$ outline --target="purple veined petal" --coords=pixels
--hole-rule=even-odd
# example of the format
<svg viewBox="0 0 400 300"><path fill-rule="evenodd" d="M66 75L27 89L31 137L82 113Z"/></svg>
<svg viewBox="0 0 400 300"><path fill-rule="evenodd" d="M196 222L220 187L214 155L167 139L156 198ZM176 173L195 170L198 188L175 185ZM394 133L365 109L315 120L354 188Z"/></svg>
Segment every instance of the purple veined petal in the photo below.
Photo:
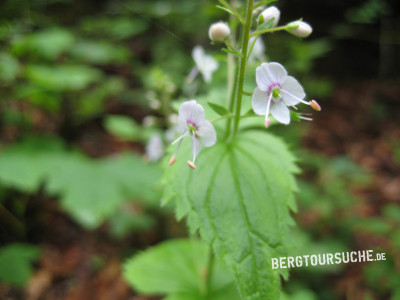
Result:
<svg viewBox="0 0 400 300"><path fill-rule="evenodd" d="M282 92L282 96L284 103L288 106L292 106L297 104L301 101L299 99L303 100L306 94L305 93L303 88L300 84L294 77L290 76L288 76L282 84L282 89L288 93Z"/></svg>
<svg viewBox="0 0 400 300"><path fill-rule="evenodd" d="M256 69L256 81L259 88L264 91L267 91L269 86L273 84L279 83L280 84L285 80L287 76L287 72L281 64L274 62L270 62L272 63L264 63Z"/></svg>
<svg viewBox="0 0 400 300"><path fill-rule="evenodd" d="M213 126L210 121L206 120L205 120L200 123L196 132L199 142L206 147L208 147L213 146L216 142L217 139L215 130Z"/></svg>
<svg viewBox="0 0 400 300"><path fill-rule="evenodd" d="M290 111L282 101L274 103L271 104L271 113L276 120L281 123L285 124L289 124L290 122Z"/></svg>
<svg viewBox="0 0 400 300"><path fill-rule="evenodd" d="M183 124L186 124L186 131L187 129L187 123L189 123L195 126L198 126L201 122L205 120L205 112L203 107L194 100L190 100L183 103L181 105L179 109L178 123L180 128Z"/></svg>
<svg viewBox="0 0 400 300"><path fill-rule="evenodd" d="M254 111L257 115L265 115L268 103L268 96L266 91L263 91L257 87L254 90L252 98L252 107Z"/></svg>

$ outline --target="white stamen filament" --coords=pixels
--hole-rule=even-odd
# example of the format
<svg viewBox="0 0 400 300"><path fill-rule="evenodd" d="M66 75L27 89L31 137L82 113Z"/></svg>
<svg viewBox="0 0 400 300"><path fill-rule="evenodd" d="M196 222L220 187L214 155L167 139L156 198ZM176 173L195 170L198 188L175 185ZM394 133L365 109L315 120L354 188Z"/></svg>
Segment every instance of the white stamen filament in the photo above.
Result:
<svg viewBox="0 0 400 300"><path fill-rule="evenodd" d="M288 92L285 90L281 89L281 91L294 98L302 103L306 104L307 105L311 105L310 102L304 100L294 95L289 92Z"/></svg>
<svg viewBox="0 0 400 300"><path fill-rule="evenodd" d="M184 134L172 142L171 145L172 145L178 142L178 141L182 141L182 140L187 134L187 132L184 133Z"/></svg>
<svg viewBox="0 0 400 300"><path fill-rule="evenodd" d="M310 121L314 120L312 118L301 116L299 116L299 118L305 120Z"/></svg>
<svg viewBox="0 0 400 300"><path fill-rule="evenodd" d="M176 153L178 153L178 150L182 143L183 139L181 138L179 142L178 147L177 145L174 153L175 154L171 156L174 157L176 156Z"/></svg>
<svg viewBox="0 0 400 300"><path fill-rule="evenodd" d="M193 164L195 163L196 155L196 139L194 131L192 135L193 143L193 150L192 148L193 152Z"/></svg>
<svg viewBox="0 0 400 300"><path fill-rule="evenodd" d="M266 113L265 117L265 121L269 120L268 119L268 118L270 111L270 107L273 95L271 92L270 94L267 105Z"/></svg>

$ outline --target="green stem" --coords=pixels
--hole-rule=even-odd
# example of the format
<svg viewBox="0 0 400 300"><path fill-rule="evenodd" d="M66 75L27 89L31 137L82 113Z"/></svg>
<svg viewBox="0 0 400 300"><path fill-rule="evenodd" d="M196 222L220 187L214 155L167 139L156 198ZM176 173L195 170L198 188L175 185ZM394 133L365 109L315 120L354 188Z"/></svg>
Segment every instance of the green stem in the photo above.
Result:
<svg viewBox="0 0 400 300"><path fill-rule="evenodd" d="M243 33L242 46L242 56L240 59L239 75L236 99L236 109L235 113L236 117L234 121L234 128L233 135L235 136L237 132L239 124L240 118L243 89L245 73L246 64L247 60L247 54L248 46L250 31L252 16L253 0L248 0L247 5L246 17L246 21Z"/></svg>
<svg viewBox="0 0 400 300"><path fill-rule="evenodd" d="M233 111L237 85L237 69L236 57L232 54L228 53L227 58L228 69L227 84L228 88L227 99L227 105L229 112L233 113ZM231 36L231 42L234 46L236 43L237 21L233 15L230 15L229 22L230 27L232 31ZM226 129L224 139L226 139L230 136L231 128L231 123L232 123L230 118L228 118L226 124ZM235 0L231 0L231 5L234 9L235 4Z"/></svg>
<svg viewBox="0 0 400 300"><path fill-rule="evenodd" d="M251 34L250 37L258 36L265 33L269 33L279 31L286 30L286 25L284 26L276 27L263 30L257 31Z"/></svg>

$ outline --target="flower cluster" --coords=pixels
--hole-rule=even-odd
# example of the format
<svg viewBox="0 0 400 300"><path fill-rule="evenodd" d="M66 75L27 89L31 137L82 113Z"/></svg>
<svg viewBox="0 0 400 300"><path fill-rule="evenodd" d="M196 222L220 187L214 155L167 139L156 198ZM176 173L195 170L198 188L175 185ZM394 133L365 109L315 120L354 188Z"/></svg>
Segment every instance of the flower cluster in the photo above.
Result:
<svg viewBox="0 0 400 300"><path fill-rule="evenodd" d="M291 108L297 109L296 105L302 103L310 106L318 112L322 109L315 100L308 101L304 99L306 95L303 88L295 78L289 75L283 66L277 62L261 63L256 70L256 81L257 85L252 95L252 108L256 114L265 116L264 126L268 128L271 122L270 114L279 122L287 125L291 120ZM253 17L257 16L258 26L253 33L248 27L242 43L248 43L247 48L242 45L241 49L237 50L234 45L230 43L229 38L231 34L231 30L225 22L218 22L211 25L208 33L212 42L223 42L227 47L224 51L239 56L240 70L245 70L245 64L257 58L261 61L265 59L264 53L265 47L259 36L264 33L284 30L299 37L305 37L311 34L312 30L310 25L302 21L295 21L283 26L277 27L280 19L280 10L273 5L267 8L257 7L252 13ZM210 121L206 120L204 108L194 100L189 100L180 105L177 130L181 135L172 144L178 143L175 151L169 162L169 166L175 162L177 153L184 138L191 137L192 142L193 161L186 161L191 168L196 169L195 160L202 146L207 147L213 146L217 141L215 129ZM207 83L211 81L213 72L218 68L218 63L212 56L206 55L202 46L195 46L192 55L196 65L188 77L189 83L200 72ZM244 72L237 74L240 79L241 88L237 88L236 105L235 115L231 114L224 114L222 118L235 117L233 136L236 133L241 115L241 100L243 92ZM227 4L223 2L227 11L233 14L244 24L244 18ZM297 112L296 117L302 119L313 120L307 116ZM158 146L156 139L150 145ZM263 27L261 23L268 23Z"/></svg>

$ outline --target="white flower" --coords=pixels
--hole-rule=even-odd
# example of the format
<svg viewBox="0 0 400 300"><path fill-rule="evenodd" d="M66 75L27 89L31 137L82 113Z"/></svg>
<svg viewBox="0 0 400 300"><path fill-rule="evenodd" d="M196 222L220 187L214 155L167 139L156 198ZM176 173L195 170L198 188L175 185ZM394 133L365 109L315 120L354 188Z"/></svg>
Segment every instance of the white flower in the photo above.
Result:
<svg viewBox="0 0 400 300"><path fill-rule="evenodd" d="M213 41L217 42L221 42L225 41L230 34L231 32L229 26L225 23L221 21L222 22L218 22L211 25L209 29L209 38Z"/></svg>
<svg viewBox="0 0 400 300"><path fill-rule="evenodd" d="M286 30L290 33L296 36L301 37L305 37L309 36L312 32L312 28L308 23L301 21L295 21L286 25Z"/></svg>
<svg viewBox="0 0 400 300"><path fill-rule="evenodd" d="M249 40L249 48L253 43L255 38L257 39L255 42L254 46L251 53L250 54L248 60L248 62L251 62L257 59L261 61L265 59L265 47L264 43L260 37L251 37Z"/></svg>
<svg viewBox="0 0 400 300"><path fill-rule="evenodd" d="M188 136L192 137L192 142L193 162L189 161L187 162L190 167L194 169L197 167L194 164L197 156L202 146L208 147L213 146L216 142L216 133L214 128L210 121L205 119L205 112L203 107L194 100L190 100L185 102L180 106L178 120L178 130L183 133L179 138L175 140L172 144L179 142L179 143L169 163L170 166L175 162L176 158L176 154L181 144L184 137Z"/></svg>
<svg viewBox="0 0 400 300"><path fill-rule="evenodd" d="M164 146L160 135L158 134L154 134L150 139L148 143L145 148L146 153L150 161L156 161L160 159L163 156L164 152Z"/></svg>
<svg viewBox="0 0 400 300"><path fill-rule="evenodd" d="M198 72L199 72L203 75L204 81L208 83L211 82L213 72L217 69L219 65L217 61L210 55L206 55L203 48L200 46L195 46L195 47L192 52L192 56L196 64L196 65L186 79L190 82L195 78Z"/></svg>
<svg viewBox="0 0 400 300"><path fill-rule="evenodd" d="M287 72L281 64L274 62L270 63L264 63L256 69L256 78L257 86L254 91L252 99L252 106L255 113L259 115L265 115L265 126L268 127L270 122L269 116L270 112L278 122L285 124L290 124L290 111L287 106L294 106L300 102L311 106L311 102L303 100L305 93L302 87L294 77L288 76ZM316 104L311 107L316 107Z"/></svg>
<svg viewBox="0 0 400 300"><path fill-rule="evenodd" d="M262 15L262 21L263 23L267 22L273 18L274 18L273 24L272 27L274 27L278 24L280 17L280 11L277 7L273 6L269 6L268 8L262 11L259 17L259 20Z"/></svg>

